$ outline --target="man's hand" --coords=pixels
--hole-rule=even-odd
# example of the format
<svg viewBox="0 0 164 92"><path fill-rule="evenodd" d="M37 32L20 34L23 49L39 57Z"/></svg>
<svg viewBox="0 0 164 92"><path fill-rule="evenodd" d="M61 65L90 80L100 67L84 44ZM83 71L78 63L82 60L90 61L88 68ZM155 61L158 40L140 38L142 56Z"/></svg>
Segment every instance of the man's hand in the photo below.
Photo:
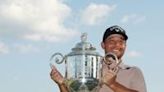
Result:
<svg viewBox="0 0 164 92"><path fill-rule="evenodd" d="M54 81L59 85L63 84L64 82L64 78L61 74L56 68L54 65L51 65L52 70L50 74L52 80Z"/></svg>
<svg viewBox="0 0 164 92"><path fill-rule="evenodd" d="M116 78L116 72L111 70L107 70L109 71L104 72L102 80L103 83L109 86L115 82Z"/></svg>

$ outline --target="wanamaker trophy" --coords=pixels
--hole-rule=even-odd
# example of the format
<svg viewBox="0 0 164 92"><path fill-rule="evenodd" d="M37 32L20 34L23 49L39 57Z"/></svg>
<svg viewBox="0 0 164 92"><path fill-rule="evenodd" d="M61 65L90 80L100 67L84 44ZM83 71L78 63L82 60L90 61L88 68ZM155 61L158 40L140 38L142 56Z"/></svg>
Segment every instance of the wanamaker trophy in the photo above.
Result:
<svg viewBox="0 0 164 92"><path fill-rule="evenodd" d="M91 43L87 42L87 34L85 33L84 32L81 36L81 42L77 43L73 49L72 47L72 51L66 55L61 55L63 54L59 53L58 52L53 54L50 59L50 64L54 64L53 65L65 63L65 76L64 74L65 82L69 90L69 92L98 92L101 86L102 72L103 62L106 64L111 65L114 61L114 66L112 67L116 69L118 65L118 61L116 55L112 54L114 53L109 53L103 57L97 52L95 47L93 47ZM111 59L112 57L112 61Z"/></svg>

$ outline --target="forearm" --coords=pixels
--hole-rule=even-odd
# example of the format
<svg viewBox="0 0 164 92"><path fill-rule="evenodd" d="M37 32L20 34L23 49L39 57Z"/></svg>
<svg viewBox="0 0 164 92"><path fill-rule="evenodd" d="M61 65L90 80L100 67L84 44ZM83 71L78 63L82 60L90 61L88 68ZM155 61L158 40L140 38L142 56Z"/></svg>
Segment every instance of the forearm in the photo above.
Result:
<svg viewBox="0 0 164 92"><path fill-rule="evenodd" d="M69 91L66 85L64 84L59 84L61 85L58 84L60 91L61 92L69 92Z"/></svg>
<svg viewBox="0 0 164 92"><path fill-rule="evenodd" d="M124 86L117 82L115 82L109 85L108 86L115 92L138 92L138 91L131 89L128 88Z"/></svg>

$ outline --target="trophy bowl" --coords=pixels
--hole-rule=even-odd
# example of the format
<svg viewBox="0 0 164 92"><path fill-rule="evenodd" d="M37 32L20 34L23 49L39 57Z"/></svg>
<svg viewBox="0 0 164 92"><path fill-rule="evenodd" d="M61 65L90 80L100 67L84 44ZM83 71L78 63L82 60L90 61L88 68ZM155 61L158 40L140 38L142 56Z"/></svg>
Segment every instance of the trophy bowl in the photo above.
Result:
<svg viewBox="0 0 164 92"><path fill-rule="evenodd" d="M96 92L97 88L98 90L99 80L92 78L85 78L87 79L73 80L75 79L71 80L66 80L69 82L67 83L69 88L71 92Z"/></svg>

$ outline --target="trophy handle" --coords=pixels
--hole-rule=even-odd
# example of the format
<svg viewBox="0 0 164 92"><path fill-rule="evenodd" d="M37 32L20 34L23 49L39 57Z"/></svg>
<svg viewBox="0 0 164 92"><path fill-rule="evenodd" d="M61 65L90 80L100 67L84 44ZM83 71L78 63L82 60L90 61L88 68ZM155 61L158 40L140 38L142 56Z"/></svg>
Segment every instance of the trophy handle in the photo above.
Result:
<svg viewBox="0 0 164 92"><path fill-rule="evenodd" d="M59 52L55 53L51 56L50 61L50 66L52 69L52 66L56 66L56 64L62 64L65 60L66 62L66 57L68 56L64 56L60 53ZM66 67L65 70L66 72ZM65 78L65 75L64 76Z"/></svg>
<svg viewBox="0 0 164 92"><path fill-rule="evenodd" d="M64 62L65 60L65 56L64 56L60 53L56 52L58 53L55 53L51 56L50 61L51 65L52 64L55 62L58 64L60 64ZM54 59L54 60L53 61L53 59Z"/></svg>
<svg viewBox="0 0 164 92"><path fill-rule="evenodd" d="M106 54L104 58L104 61L107 66L108 64L108 68L112 70L113 71L118 72L119 67L119 63L120 65L121 61L119 61L117 56L113 53L110 52Z"/></svg>
<svg viewBox="0 0 164 92"><path fill-rule="evenodd" d="M119 61L117 57L114 53L109 52L109 53L106 54L104 58L104 60L105 64L109 65L114 62L117 64L119 63Z"/></svg>

